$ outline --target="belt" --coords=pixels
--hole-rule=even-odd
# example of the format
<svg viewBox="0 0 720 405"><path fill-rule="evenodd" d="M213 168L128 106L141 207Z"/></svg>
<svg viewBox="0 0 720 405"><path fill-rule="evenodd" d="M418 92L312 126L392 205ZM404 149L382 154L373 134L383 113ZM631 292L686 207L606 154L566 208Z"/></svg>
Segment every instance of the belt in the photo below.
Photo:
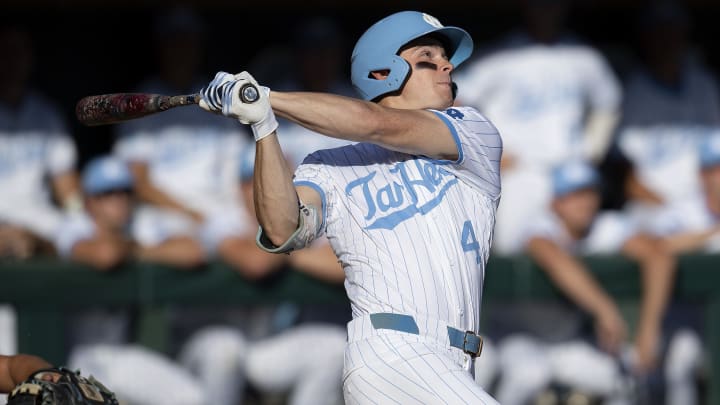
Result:
<svg viewBox="0 0 720 405"><path fill-rule="evenodd" d="M369 315L373 329L387 329L419 335L420 331L418 325L413 317L409 315L389 313L375 313ZM483 338L471 331L463 331L446 325L448 339L450 346L457 348L470 355L474 358L480 356L483 346Z"/></svg>

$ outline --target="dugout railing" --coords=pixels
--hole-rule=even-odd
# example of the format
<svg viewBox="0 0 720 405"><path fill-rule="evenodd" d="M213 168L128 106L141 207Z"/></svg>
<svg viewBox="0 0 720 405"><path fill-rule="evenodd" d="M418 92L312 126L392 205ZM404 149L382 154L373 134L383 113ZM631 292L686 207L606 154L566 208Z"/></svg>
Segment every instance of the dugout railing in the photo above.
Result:
<svg viewBox="0 0 720 405"><path fill-rule="evenodd" d="M0 261L0 303L12 303L18 314L18 351L40 355L57 364L63 364L66 359L66 315L77 309L95 306L136 308L140 313L136 339L139 343L162 351L166 349L168 340L165 310L172 304L198 305L253 305L286 301L348 305L342 285L331 285L292 271L283 271L261 282L250 282L221 263L211 263L196 271L185 271L143 263L132 263L110 272L102 273L76 264L49 259L37 259L28 261ZM702 304L704 341L707 345L709 370L707 404L720 405L720 255L687 255L681 257L673 296L678 301ZM560 294L527 256L493 257L490 261L486 275L483 303L485 311L492 311L492 304L517 299L550 300L562 299ZM584 258L599 281L619 302L636 302L640 294L639 274L634 263L616 255Z"/></svg>

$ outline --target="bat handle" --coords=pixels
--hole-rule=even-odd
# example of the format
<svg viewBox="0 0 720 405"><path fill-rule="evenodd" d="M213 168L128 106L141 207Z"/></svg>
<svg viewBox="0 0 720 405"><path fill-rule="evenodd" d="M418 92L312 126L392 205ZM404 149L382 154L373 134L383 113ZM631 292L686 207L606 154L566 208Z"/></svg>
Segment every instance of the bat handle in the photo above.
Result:
<svg viewBox="0 0 720 405"><path fill-rule="evenodd" d="M259 98L259 92L258 88L254 85L250 83L245 83L241 88L239 92L239 97L243 103L252 103L256 102Z"/></svg>

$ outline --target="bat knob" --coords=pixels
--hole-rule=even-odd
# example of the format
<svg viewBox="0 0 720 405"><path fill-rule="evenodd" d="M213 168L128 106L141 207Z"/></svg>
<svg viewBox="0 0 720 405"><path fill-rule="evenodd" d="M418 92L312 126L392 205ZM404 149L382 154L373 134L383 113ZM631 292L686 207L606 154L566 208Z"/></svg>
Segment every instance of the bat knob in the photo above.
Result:
<svg viewBox="0 0 720 405"><path fill-rule="evenodd" d="M252 103L256 102L259 98L259 94L258 90L256 86L248 83L242 86L239 92L240 99L244 103Z"/></svg>

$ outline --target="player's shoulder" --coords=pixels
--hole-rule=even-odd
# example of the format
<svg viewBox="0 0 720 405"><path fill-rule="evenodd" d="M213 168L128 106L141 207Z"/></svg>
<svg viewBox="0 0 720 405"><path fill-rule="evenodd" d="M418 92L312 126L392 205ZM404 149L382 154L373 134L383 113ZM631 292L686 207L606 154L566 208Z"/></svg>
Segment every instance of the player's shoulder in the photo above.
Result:
<svg viewBox="0 0 720 405"><path fill-rule="evenodd" d="M374 160L380 159L384 159L386 155L393 152L380 146L374 144L363 142L358 142L337 147L317 150L306 156L301 165L312 165L321 164L335 166L363 166Z"/></svg>
<svg viewBox="0 0 720 405"><path fill-rule="evenodd" d="M477 135L481 135L485 138L500 137L498 130L492 122L475 108L470 106L452 106L443 110L429 110L433 112L449 126L452 131L461 132L467 136L473 137Z"/></svg>
<svg viewBox="0 0 720 405"><path fill-rule="evenodd" d="M474 107L471 106L456 105L440 110L429 110L437 114L457 121L480 122L490 122L487 118Z"/></svg>

